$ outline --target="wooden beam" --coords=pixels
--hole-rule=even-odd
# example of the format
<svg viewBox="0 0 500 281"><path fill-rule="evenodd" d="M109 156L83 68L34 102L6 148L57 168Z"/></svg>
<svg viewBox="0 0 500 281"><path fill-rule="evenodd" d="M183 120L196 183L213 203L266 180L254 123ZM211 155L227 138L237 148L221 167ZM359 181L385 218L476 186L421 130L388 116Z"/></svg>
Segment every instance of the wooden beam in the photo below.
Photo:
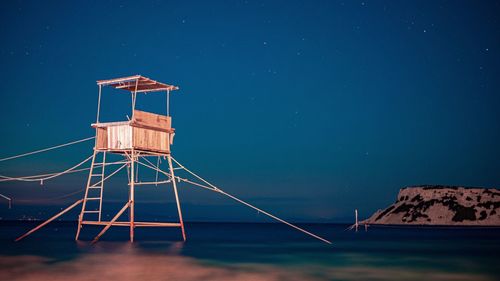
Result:
<svg viewBox="0 0 500 281"><path fill-rule="evenodd" d="M19 237L14 241L17 242L41 228L51 222L64 214L75 207L83 201L83 199L81 199L77 201L70 206L65 209L49 219L44 222L33 229L29 231L23 235Z"/></svg>
<svg viewBox="0 0 500 281"><path fill-rule="evenodd" d="M133 75L135 76L131 76L119 78L114 79L102 80L97 80L97 84L100 85L106 85L114 83L123 82L127 81L134 80L141 78L143 76L137 75Z"/></svg>
<svg viewBox="0 0 500 281"><path fill-rule="evenodd" d="M159 130L165 131L171 128L171 117L169 116L138 110L134 110L133 114L134 118L131 120L130 125L138 127L150 127Z"/></svg>
<svg viewBox="0 0 500 281"><path fill-rule="evenodd" d="M119 89L127 90L137 92L149 92L167 90L176 90L180 89L176 86L165 84L140 75L131 76L120 78L105 80L98 80L97 83L100 86L109 86L114 88ZM136 83L140 88L135 88Z"/></svg>
<svg viewBox="0 0 500 281"><path fill-rule="evenodd" d="M180 227L180 223L155 222L134 222L135 227ZM82 221L83 226L84 225L107 225L112 221ZM126 227L130 226L130 222L124 221L116 221L111 223L112 226L126 226Z"/></svg>
<svg viewBox="0 0 500 281"><path fill-rule="evenodd" d="M91 127L106 127L115 126L126 125L130 124L131 121L120 121L116 122L107 122L93 123L92 122Z"/></svg>
<svg viewBox="0 0 500 281"><path fill-rule="evenodd" d="M139 92L148 92L165 91L169 91L178 90L179 88L180 87L169 85L167 86L169 87L162 87L151 89L143 89L136 91Z"/></svg>
<svg viewBox="0 0 500 281"><path fill-rule="evenodd" d="M171 157L170 154L167 158L169 166L171 178L175 196L178 213L179 219L182 235L184 241L186 241L186 237L181 209L176 183L175 178Z"/></svg>
<svg viewBox="0 0 500 281"><path fill-rule="evenodd" d="M115 85L110 85L118 89L126 88L129 87L134 86L132 82L127 82L123 84L122 83ZM152 85L156 85L159 83L155 81L145 81L143 82L139 82L139 86ZM167 84L163 84L161 85L165 85Z"/></svg>
<svg viewBox="0 0 500 281"><path fill-rule="evenodd" d="M169 86L167 87L149 88L139 88L137 91L137 93L152 92L163 91L167 91L167 90L171 91L174 90L178 90L178 87L173 86ZM126 90L133 91L133 87L128 87L130 88L125 88L122 90Z"/></svg>

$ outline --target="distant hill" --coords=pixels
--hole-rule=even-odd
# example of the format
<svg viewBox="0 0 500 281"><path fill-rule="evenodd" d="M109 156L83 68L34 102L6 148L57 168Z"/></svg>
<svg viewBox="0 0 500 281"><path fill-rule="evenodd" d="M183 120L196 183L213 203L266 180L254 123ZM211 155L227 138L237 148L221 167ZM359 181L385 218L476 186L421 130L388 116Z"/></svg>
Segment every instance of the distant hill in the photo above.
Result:
<svg viewBox="0 0 500 281"><path fill-rule="evenodd" d="M453 186L427 185L402 188L399 192L396 202L383 210L379 210L373 214L370 218L361 222L368 224L425 225L459 225L482 226L500 226L500 190L495 188L482 188Z"/></svg>

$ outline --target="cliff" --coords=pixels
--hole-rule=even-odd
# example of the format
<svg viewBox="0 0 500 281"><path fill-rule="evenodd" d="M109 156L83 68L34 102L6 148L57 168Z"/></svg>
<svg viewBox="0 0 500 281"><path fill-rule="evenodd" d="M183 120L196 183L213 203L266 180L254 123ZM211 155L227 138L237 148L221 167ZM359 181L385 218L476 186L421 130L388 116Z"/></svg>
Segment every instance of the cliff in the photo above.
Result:
<svg viewBox="0 0 500 281"><path fill-rule="evenodd" d="M370 218L360 223L373 224L394 224L417 225L454 225L487 226L489 225L500 226L500 190L492 188L488 189L484 188L471 188L451 186L433 186L427 185L423 186L408 187L400 190L396 202L383 210L379 210L373 214Z"/></svg>

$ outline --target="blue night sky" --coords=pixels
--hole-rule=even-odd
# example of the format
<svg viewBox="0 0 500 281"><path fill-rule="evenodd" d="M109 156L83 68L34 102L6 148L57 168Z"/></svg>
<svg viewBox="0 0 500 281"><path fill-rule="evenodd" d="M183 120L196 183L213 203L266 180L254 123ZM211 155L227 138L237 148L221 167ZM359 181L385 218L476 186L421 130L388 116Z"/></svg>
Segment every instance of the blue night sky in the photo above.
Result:
<svg viewBox="0 0 500 281"><path fill-rule="evenodd" d="M91 136L95 134L90 125L95 119L97 100L96 80L139 74L181 87L171 98L171 112L176 133L173 156L185 165L227 191L279 215L292 220L327 221L350 220L355 207L363 218L393 202L400 187L422 184L437 184L494 187L500 186L500 22L500 1L171 1L9 1L0 8L1 120L2 132L0 158ZM58 209L76 200L76 196L48 203L41 201L83 189L87 174L82 173L43 183L0 183L0 192L14 198L14 208L10 210L1 202L0 217L47 216L55 205ZM217 194L181 184L180 193L186 220L245 220L266 221L263 217ZM91 154L92 142L51 153L0 163L1 175L22 175L58 171L72 166ZM130 96L126 93L107 89L103 102L103 121L122 121L129 112ZM172 206L172 192L146 186L137 200L143 203L144 216L157 216L163 199ZM164 113L165 96L161 93L138 97L138 108ZM125 173L105 190L105 197L114 202L126 202Z"/></svg>

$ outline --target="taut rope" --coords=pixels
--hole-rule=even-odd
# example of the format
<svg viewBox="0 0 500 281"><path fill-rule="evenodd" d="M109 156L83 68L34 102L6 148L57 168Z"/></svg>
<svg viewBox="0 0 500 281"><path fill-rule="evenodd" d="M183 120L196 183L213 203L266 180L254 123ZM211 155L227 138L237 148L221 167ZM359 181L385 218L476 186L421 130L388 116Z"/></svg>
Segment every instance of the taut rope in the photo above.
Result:
<svg viewBox="0 0 500 281"><path fill-rule="evenodd" d="M4 158L1 158L0 161L1 162L18 158L26 156L43 152L59 148L75 144L87 141L96 138L94 137L90 137L88 138L87 138L71 142L59 145L52 147L42 149L30 152Z"/></svg>

